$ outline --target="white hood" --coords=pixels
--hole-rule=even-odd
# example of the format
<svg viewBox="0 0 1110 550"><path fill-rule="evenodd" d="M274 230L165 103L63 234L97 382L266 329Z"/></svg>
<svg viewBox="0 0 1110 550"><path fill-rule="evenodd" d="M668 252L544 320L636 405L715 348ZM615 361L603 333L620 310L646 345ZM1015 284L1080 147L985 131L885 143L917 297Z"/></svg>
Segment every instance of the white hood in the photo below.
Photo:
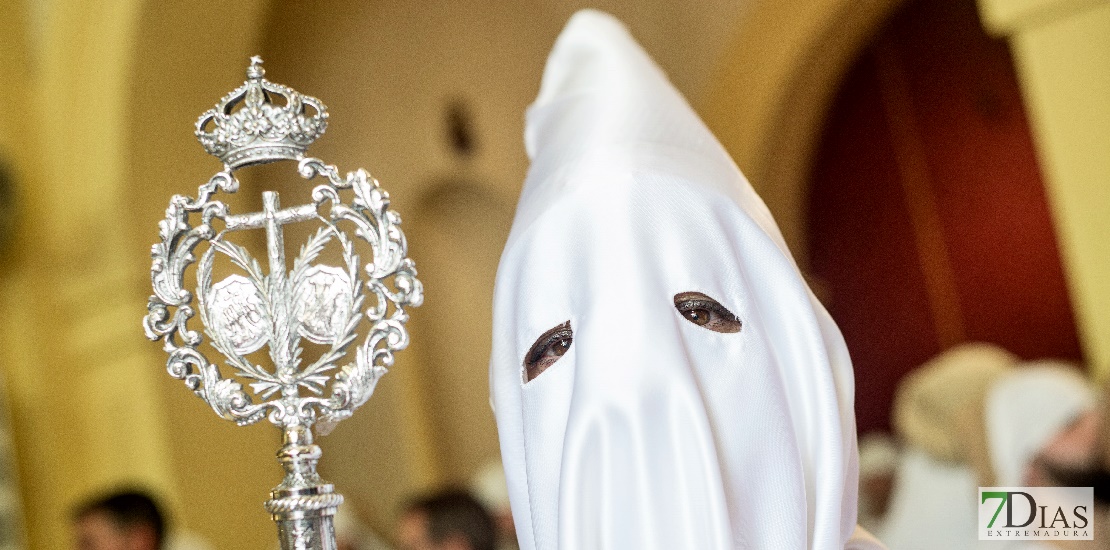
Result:
<svg viewBox="0 0 1110 550"><path fill-rule="evenodd" d="M575 15L559 38L548 61L539 97L527 114L526 142L532 163L496 280L491 371L492 394L515 523L522 549L843 549L855 526L857 471L851 364L839 330L807 288L769 212L727 154L662 73L615 19L589 10ZM713 297L741 319L743 330L731 334L714 332L685 320L675 309L674 296L693 291ZM574 333L571 348L545 372L526 384L522 372L525 355L539 336L568 320Z"/></svg>

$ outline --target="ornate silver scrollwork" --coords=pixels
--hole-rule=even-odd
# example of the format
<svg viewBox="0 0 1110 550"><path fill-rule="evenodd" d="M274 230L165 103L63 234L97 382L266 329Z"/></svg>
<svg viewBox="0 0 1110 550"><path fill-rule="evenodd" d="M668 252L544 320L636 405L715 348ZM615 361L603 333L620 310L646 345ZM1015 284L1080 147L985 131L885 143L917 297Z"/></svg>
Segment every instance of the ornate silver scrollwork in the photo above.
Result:
<svg viewBox="0 0 1110 550"><path fill-rule="evenodd" d="M161 341L169 355L166 368L222 417L246 426L265 418L283 429L285 443L277 455L287 474L265 505L278 525L282 548L334 548L331 517L342 500L315 472L321 449L312 442L312 427L319 423L333 424L349 416L371 396L378 380L394 362L394 353L408 345L406 308L422 303L422 287L408 253L399 215L389 208L389 195L362 168L341 177L336 167L303 155L304 147L323 131L327 113L321 102L262 79L261 60L253 57L246 83L201 117L197 126L198 137L226 166L200 187L195 198L174 195L159 226L160 242L152 247L152 289L144 324L147 338ZM263 192L263 211L235 215L215 195L239 190L233 169L283 159L298 160L298 173L306 180L323 180L313 188L311 203L282 209L276 192ZM283 226L295 223L317 223L318 229L301 248L290 269L286 263ZM268 270L230 237L239 231L258 229L266 232ZM225 358L229 377L200 351L203 337ZM218 256L239 271L213 283L213 270ZM316 262L327 246L337 246L342 265L322 265ZM311 362L303 357L302 339L325 348ZM195 263L197 308L185 281L187 269ZM368 244L373 257L365 264L356 251L356 242ZM285 107L271 103L270 94L289 93ZM204 336L188 324L199 310ZM366 326L366 336L356 345L353 360L346 353ZM253 354L267 347L269 362L263 366ZM287 122L286 135L275 129L274 120ZM216 118L217 130L208 132L203 125ZM221 146L214 151L209 146L216 134ZM306 103L315 109L315 115L304 112Z"/></svg>

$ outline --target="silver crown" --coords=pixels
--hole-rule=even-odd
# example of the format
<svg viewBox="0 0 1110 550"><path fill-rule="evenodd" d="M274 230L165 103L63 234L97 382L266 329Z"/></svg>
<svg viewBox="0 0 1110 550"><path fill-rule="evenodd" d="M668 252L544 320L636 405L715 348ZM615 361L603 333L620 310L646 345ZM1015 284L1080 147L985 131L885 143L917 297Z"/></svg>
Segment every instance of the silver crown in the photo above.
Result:
<svg viewBox="0 0 1110 550"><path fill-rule="evenodd" d="M264 79L261 56L253 56L247 71L247 81L225 97L213 108L201 115L196 124L196 136L208 153L218 158L231 169L286 159L301 160L308 146L325 132L328 116L325 105L316 98L304 95L290 88ZM285 99L285 105L274 102L274 95ZM314 113L310 113L306 107L311 107Z"/></svg>

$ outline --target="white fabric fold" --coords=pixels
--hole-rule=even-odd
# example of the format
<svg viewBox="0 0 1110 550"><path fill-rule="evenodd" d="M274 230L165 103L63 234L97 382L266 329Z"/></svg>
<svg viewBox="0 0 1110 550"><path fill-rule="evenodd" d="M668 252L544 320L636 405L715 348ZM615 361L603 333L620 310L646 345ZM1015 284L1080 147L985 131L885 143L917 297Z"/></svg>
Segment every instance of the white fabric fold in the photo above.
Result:
<svg viewBox="0 0 1110 550"><path fill-rule="evenodd" d="M851 364L839 330L805 284L769 212L727 154L662 73L618 22L604 14L587 10L574 15L548 59L540 94L527 115L526 144L532 162L495 285L491 388L514 519L522 549L833 549L878 547L865 533L854 538L857 472ZM744 322L740 333L716 333L686 320L676 310L673 297L682 292L701 292L717 300ZM573 345L554 365L530 382L523 382L524 356L542 334L568 320L574 332Z"/></svg>

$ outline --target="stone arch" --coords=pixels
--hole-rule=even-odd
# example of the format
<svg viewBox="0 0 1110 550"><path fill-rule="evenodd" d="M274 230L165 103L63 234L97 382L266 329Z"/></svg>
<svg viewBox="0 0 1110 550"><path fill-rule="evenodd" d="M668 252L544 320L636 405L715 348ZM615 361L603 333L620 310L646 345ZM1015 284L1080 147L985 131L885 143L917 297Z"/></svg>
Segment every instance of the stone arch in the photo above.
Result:
<svg viewBox="0 0 1110 550"><path fill-rule="evenodd" d="M700 110L725 147L729 150L773 212L789 246L802 266L806 266L805 233L805 185L826 113L845 71L880 25L900 6L902 0L818 0L802 3L756 1L740 19Z"/></svg>

